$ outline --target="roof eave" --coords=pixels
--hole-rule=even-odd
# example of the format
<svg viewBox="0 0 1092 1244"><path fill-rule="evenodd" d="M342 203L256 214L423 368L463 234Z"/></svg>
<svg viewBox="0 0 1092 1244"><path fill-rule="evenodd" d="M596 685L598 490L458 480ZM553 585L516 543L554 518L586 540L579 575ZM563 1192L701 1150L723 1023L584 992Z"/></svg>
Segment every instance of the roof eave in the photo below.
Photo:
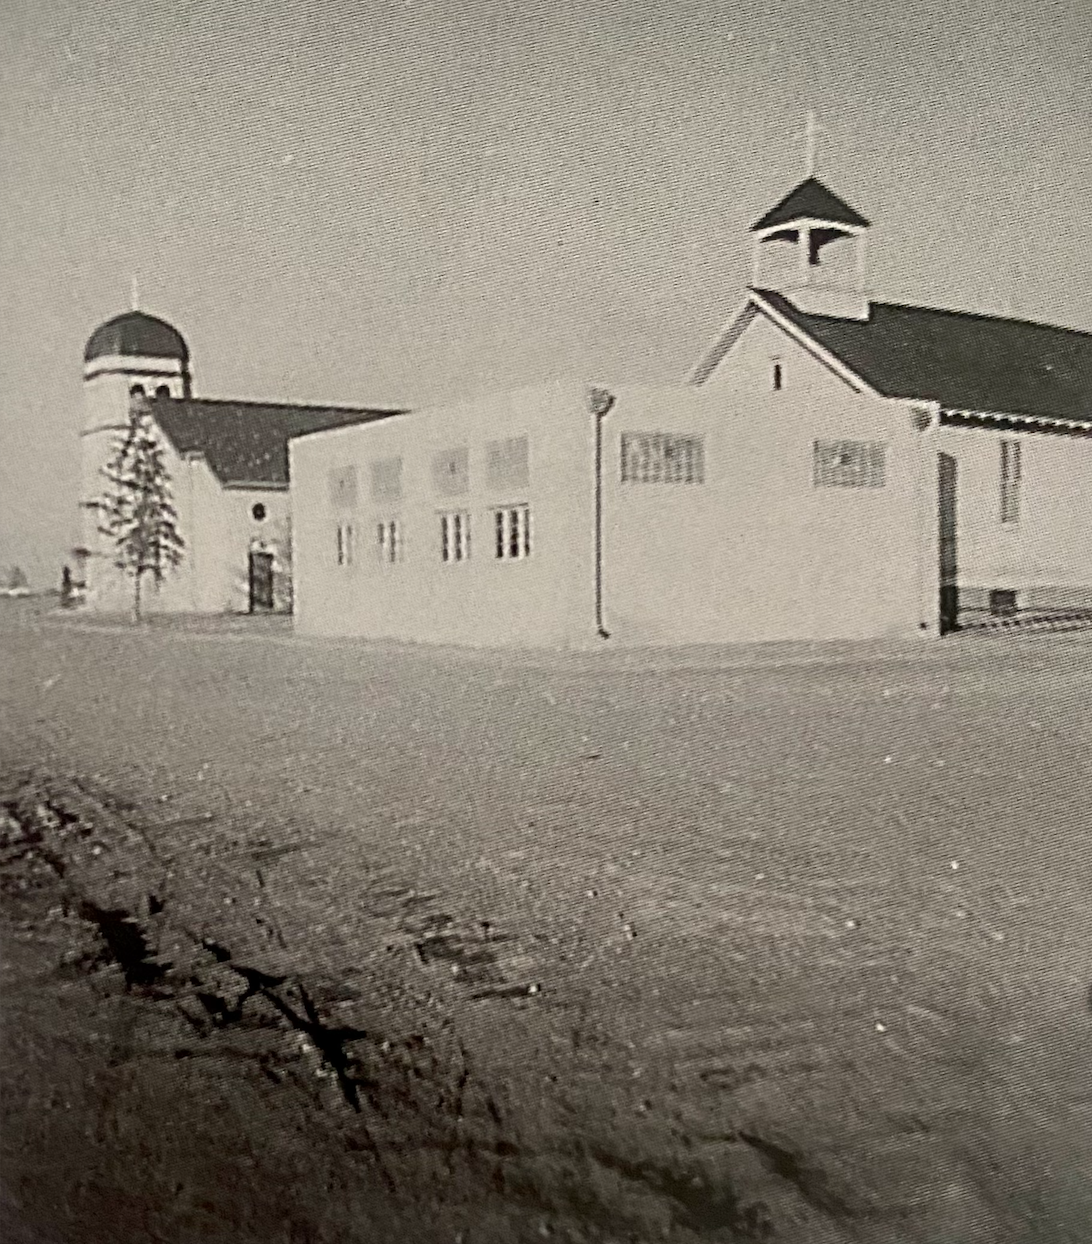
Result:
<svg viewBox="0 0 1092 1244"><path fill-rule="evenodd" d="M222 480L222 485L225 490L240 491L258 491L285 492L289 491L290 485L288 481L248 480Z"/></svg>
<svg viewBox="0 0 1092 1244"><path fill-rule="evenodd" d="M1056 431L1078 435L1092 435L1092 419L1084 420L1051 415L1017 414L1009 412L989 411L943 406L941 410L941 423L950 426L966 423L972 426L993 427L1004 424L1023 425L1043 431Z"/></svg>
<svg viewBox="0 0 1092 1244"><path fill-rule="evenodd" d="M883 393L851 368L841 359L790 318L779 311L763 298L760 292L752 288L749 294L758 309L829 370L857 392L871 396L889 398L895 395Z"/></svg>

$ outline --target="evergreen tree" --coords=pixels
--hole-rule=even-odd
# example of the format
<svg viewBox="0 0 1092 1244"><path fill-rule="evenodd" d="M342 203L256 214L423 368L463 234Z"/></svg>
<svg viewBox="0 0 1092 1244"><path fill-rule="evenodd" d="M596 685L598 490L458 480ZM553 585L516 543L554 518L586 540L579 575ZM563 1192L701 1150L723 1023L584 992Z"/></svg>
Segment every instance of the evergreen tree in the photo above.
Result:
<svg viewBox="0 0 1092 1244"><path fill-rule="evenodd" d="M102 501L100 531L113 542L116 567L132 578L134 584L133 617L140 622L142 583L145 575L151 575L157 590L168 570L178 566L182 560L184 543L177 529L177 514L171 498L170 477L146 407L138 401L132 405L127 433L103 473L111 486Z"/></svg>

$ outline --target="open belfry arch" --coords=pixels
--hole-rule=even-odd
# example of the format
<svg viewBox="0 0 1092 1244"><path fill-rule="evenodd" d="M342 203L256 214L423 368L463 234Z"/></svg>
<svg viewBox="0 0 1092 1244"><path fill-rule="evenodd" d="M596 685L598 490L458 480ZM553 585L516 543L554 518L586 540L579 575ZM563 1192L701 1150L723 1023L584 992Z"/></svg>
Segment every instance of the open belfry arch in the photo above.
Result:
<svg viewBox="0 0 1092 1244"><path fill-rule="evenodd" d="M804 136L806 140L805 179L752 225L752 285L788 294L800 310L865 319L868 313L866 286L867 238L871 222L818 179L818 140L823 131L809 111Z"/></svg>

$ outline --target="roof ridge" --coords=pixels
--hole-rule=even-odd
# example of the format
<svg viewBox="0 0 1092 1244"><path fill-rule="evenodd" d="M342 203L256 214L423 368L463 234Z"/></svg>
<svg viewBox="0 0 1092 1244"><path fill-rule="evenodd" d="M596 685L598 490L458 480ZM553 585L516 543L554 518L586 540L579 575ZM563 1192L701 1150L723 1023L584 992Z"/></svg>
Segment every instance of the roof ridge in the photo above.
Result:
<svg viewBox="0 0 1092 1244"><path fill-rule="evenodd" d="M994 313L933 306L921 304L869 298L869 306L882 307L894 310L919 312L999 323L1005 323L1026 327L1073 334L1080 337L1092 337L1092 331L1043 320L1035 320L1022 317L999 315ZM750 291L761 296L773 295L791 302L789 296L780 291L762 286L748 286ZM815 318L838 319L842 318L819 312L803 312L794 306L793 310L798 314Z"/></svg>

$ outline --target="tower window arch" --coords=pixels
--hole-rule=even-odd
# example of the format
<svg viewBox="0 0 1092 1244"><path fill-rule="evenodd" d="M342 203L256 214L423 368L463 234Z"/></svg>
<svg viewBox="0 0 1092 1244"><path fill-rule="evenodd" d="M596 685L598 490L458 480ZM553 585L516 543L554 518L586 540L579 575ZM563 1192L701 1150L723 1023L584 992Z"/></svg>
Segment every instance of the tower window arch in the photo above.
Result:
<svg viewBox="0 0 1092 1244"><path fill-rule="evenodd" d="M263 503L259 502L253 505L251 510L252 518L256 521L261 522L266 518L267 514L266 506Z"/></svg>
<svg viewBox="0 0 1092 1244"><path fill-rule="evenodd" d="M130 386L129 392L131 397L142 397L146 395L146 391L144 385L140 383L135 383Z"/></svg>
<svg viewBox="0 0 1092 1244"><path fill-rule="evenodd" d="M171 392L169 386L166 384L161 384L156 387L155 394L157 398L167 397L171 396Z"/></svg>

